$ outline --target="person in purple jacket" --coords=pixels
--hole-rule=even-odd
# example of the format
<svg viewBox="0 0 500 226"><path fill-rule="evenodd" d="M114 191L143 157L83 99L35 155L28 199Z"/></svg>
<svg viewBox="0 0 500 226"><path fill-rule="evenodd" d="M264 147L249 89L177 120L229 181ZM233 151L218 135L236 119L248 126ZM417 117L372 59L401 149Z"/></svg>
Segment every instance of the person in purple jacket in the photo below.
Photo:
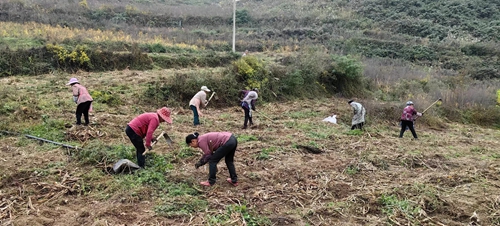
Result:
<svg viewBox="0 0 500 226"><path fill-rule="evenodd" d="M225 180L234 186L238 186L238 180L234 164L234 157L237 146L237 139L231 132L211 132L200 136L198 132L186 136L186 143L191 147L196 148L200 148L203 153L202 157L195 165L196 169L208 162L209 164L209 176L208 181L199 182L202 186L213 186L216 182L217 164L224 156L226 165L228 169L230 177Z"/></svg>
<svg viewBox="0 0 500 226"><path fill-rule="evenodd" d="M258 97L258 89L256 88L251 89L253 90L241 90L239 94L240 97L242 97L241 104L241 106L244 111L245 116L244 120L244 124L242 128L243 129L247 129L248 123L249 122L251 127L253 124L252 115L252 111L256 111L255 106L256 101Z"/></svg>
<svg viewBox="0 0 500 226"><path fill-rule="evenodd" d="M154 112L144 113L138 116L129 122L125 130L126 133L136 150L136 154L138 165L143 169L145 165L145 158L142 154L145 152L145 148L152 149L151 144L154 140L153 134L161 122L166 122L172 125L171 110L168 108L164 107ZM145 144L143 139L146 138Z"/></svg>
<svg viewBox="0 0 500 226"><path fill-rule="evenodd" d="M424 113L417 112L414 108L414 103L411 101L406 102L406 106L403 111L401 118L401 129L400 133L399 138L402 138L405 131L407 127L408 127L412 134L414 138L414 139L418 139L417 135L414 128L414 120L415 120L417 116L422 116L423 114Z"/></svg>

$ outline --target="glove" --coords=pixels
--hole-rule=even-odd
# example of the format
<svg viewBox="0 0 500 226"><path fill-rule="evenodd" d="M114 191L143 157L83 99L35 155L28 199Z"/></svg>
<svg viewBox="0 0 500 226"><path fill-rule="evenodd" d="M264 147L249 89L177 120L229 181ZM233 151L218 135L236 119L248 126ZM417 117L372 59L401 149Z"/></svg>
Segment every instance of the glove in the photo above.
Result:
<svg viewBox="0 0 500 226"><path fill-rule="evenodd" d="M156 143L157 141L157 140L154 136L151 140L151 143Z"/></svg>
<svg viewBox="0 0 500 226"><path fill-rule="evenodd" d="M201 162L197 162L195 165L196 170L197 169L202 165Z"/></svg>
<svg viewBox="0 0 500 226"><path fill-rule="evenodd" d="M152 146L146 146L146 147L150 152L152 150Z"/></svg>
<svg viewBox="0 0 500 226"><path fill-rule="evenodd" d="M255 107L252 107L252 110L255 111L256 111Z"/></svg>

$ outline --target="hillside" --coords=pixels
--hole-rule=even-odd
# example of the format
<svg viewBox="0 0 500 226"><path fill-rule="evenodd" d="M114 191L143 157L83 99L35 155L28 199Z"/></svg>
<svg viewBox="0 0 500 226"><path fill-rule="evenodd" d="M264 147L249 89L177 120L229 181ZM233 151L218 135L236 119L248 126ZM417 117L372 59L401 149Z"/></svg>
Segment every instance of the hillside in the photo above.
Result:
<svg viewBox="0 0 500 226"><path fill-rule="evenodd" d="M313 45L318 45L332 52L361 55L367 57L381 57L409 61L414 63L454 70L467 70L472 77L478 79L500 78L498 58L499 54L500 20L499 3L488 1L467 2L462 0L444 1L383 1L379 0L365 1L294 1L249 0L237 2L237 27L236 50L241 51L293 51ZM216 51L230 51L232 42L232 1L186 1L182 3L175 1L122 1L118 4L112 4L107 1L70 1L62 3L54 0L36 1L4 1L0 6L0 21L22 23L31 22L77 29L92 29L120 31L138 40L148 37L160 37L174 43L182 43L199 46ZM130 51L124 43L112 41L98 44L102 48L118 51ZM40 44L53 42L53 38L47 35L33 37ZM65 40L68 45L78 40L87 42L85 37L74 37L72 42ZM2 38L0 43L9 43L8 39Z"/></svg>
<svg viewBox="0 0 500 226"><path fill-rule="evenodd" d="M256 114L256 128L241 131L242 114L238 108L208 108L203 119L204 126L195 128L190 126L192 114L184 108L175 108L174 125L161 127L176 141L172 149L164 143L158 145L148 159L147 169L131 175L109 175L105 169L122 157L133 159L133 147L126 138L123 131L125 124L140 111L129 96L139 91L131 86L127 92L118 95L124 102L118 106L95 103L91 126L83 128L63 128L74 118L68 89L58 75L45 75L41 77L14 77L1 79L3 92L22 98L37 93L30 101L39 103L40 109L27 109L2 119L17 123L9 127L27 128L22 132L85 148L77 151L49 144L42 144L24 137L4 135L0 139L2 166L2 225L30 223L39 225L96 224L163 224L216 225L220 224L281 225L342 225L427 224L466 225L475 211L485 225L499 224L498 205L500 161L497 151L499 131L477 127L446 123L445 129L434 130L418 124L417 131L421 139L413 142L408 132L403 140L397 138L398 128L394 123L388 125L372 119L364 133L349 132L350 110L345 99L335 99L257 105L260 112L265 113L266 117ZM236 133L240 142L235 162L240 178L240 186L234 189L224 182L227 172L223 163L219 164L219 181L214 188L202 188L197 184L206 177L207 169L195 170L193 166L199 156L198 151L189 149L183 144L184 136L195 131L203 132L224 130ZM126 86L154 76L154 72L124 72L102 74L98 77L92 74L78 74L82 82L95 91L119 83ZM321 122L322 118L333 113L339 115L339 125ZM324 153L312 154L297 145L319 148Z"/></svg>
<svg viewBox="0 0 500 226"><path fill-rule="evenodd" d="M174 125L159 127L172 137L175 143L172 148L161 142L147 159L147 169L131 175L114 175L107 173L106 168L121 158L135 159L133 147L123 132L125 125L135 115L153 108L139 109L132 96L140 91L132 83L155 76L155 72L122 71L97 75L85 73L77 74L81 81L93 91L118 84L129 88L127 92L117 94L123 104L112 106L96 102L91 117L91 127L65 128L73 119L73 106L70 100L70 91L59 75L1 78L3 98L29 98L29 102L37 103L38 108L28 107L9 116L3 115L1 120L14 123L6 126L12 130L24 128L21 132L84 148L77 151L46 143L42 144L22 136L2 135L0 139L1 179L1 221L3 225L72 225L76 224L109 225L308 225L463 225L473 221L469 218L476 212L482 225L499 224L499 157L497 152L499 131L495 130L446 122L440 130L417 124L418 141L412 141L408 132L403 139L397 139L398 129L396 122L388 123L377 120L369 110L369 123L364 132L349 131L351 111L343 98L308 100L278 104L258 103L256 117L256 127L248 130L240 130L243 115L238 107L207 109L202 120L204 127L191 127L192 113L184 108L174 108ZM184 145L184 137L195 131L232 131L239 139L236 164L241 186L232 187L224 181L227 171L223 162L219 164L218 182L215 187L205 188L199 186L197 182L206 179L207 168L193 169L200 153ZM339 125L320 121L333 113L339 116ZM309 153L298 145L318 148L324 152L318 154ZM163 71L162 76L169 76L173 71Z"/></svg>
<svg viewBox="0 0 500 226"><path fill-rule="evenodd" d="M500 156L498 152L500 129L500 4L494 1L371 0L367 1L327 0L241 0L236 3L236 52L232 52L232 0L127 0L115 1L91 0L6 0L0 2L0 183L0 225L451 225L500 225ZM175 143L171 147L161 140L147 156L146 168L130 174L113 174L110 169L118 160L126 158L136 162L134 147L124 132L127 123L141 113L154 111L163 105L173 109L173 125L161 124L155 134L166 131ZM240 185L235 188L224 180L229 176L223 160L218 164L217 185L208 188L198 183L207 179L208 167L194 168L202 153L185 145L185 136L194 132L206 133L213 131L230 131L239 139L235 160ZM74 126L75 108L67 81L74 76L88 88L94 100L90 126ZM417 110L421 111L441 99L415 123L419 140L413 140L409 131L400 140L398 119L406 101L412 100ZM259 88L255 126L246 130L241 129L244 115L239 105L238 90ZM192 126L193 115L187 103L203 84L216 93L198 127ZM368 109L366 130L350 130L352 110L347 103L351 98L360 102ZM323 122L324 117L337 114L338 124ZM250 50L244 58L240 52Z"/></svg>

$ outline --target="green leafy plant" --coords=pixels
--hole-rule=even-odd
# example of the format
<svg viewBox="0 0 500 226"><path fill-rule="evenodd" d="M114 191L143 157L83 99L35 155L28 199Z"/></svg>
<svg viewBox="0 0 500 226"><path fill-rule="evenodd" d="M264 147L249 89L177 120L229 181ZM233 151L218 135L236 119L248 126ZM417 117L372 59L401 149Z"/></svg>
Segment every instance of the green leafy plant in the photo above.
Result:
<svg viewBox="0 0 500 226"><path fill-rule="evenodd" d="M350 165L346 167L345 172L349 175L354 175L358 173L359 172L359 168L358 167L353 165Z"/></svg>
<svg viewBox="0 0 500 226"><path fill-rule="evenodd" d="M241 134L237 136L237 140L240 142L255 141L259 139L253 135Z"/></svg>
<svg viewBox="0 0 500 226"><path fill-rule="evenodd" d="M270 154L274 152L277 149L274 147L269 147L271 148L266 148L262 149L259 153L257 157L258 160L269 160L270 158Z"/></svg>
<svg viewBox="0 0 500 226"><path fill-rule="evenodd" d="M349 130L346 134L348 135L359 136L363 135L363 131L359 129L355 129L353 130Z"/></svg>

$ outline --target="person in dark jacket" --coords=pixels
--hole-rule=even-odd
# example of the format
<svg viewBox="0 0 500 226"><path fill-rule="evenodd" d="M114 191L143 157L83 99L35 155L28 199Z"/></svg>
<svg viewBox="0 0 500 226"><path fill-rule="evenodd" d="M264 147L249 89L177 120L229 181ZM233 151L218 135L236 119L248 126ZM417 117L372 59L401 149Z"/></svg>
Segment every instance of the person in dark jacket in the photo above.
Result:
<svg viewBox="0 0 500 226"><path fill-rule="evenodd" d="M186 144L194 148L200 148L203 153L202 158L195 164L195 168L197 169L208 162L209 164L209 174L208 181L199 182L202 186L212 186L216 183L217 163L223 158L225 158L225 162L229 172L230 177L225 180L234 186L238 186L238 180L234 164L234 157L237 146L237 139L231 132L212 132L201 135L196 132L186 136Z"/></svg>
<svg viewBox="0 0 500 226"><path fill-rule="evenodd" d="M399 138L402 138L405 131L407 127L411 132L414 138L414 139L418 139L417 135L414 128L414 121L418 116L422 116L423 114L424 113L417 112L414 108L414 104L411 100L406 103L406 107L405 107L401 116L401 129L400 133Z"/></svg>
<svg viewBox="0 0 500 226"><path fill-rule="evenodd" d="M256 88L251 89L253 90L241 90L239 94L240 97L242 97L241 103L241 107L243 108L245 114L244 123L242 129L247 129L248 123L249 122L251 127L253 125L252 116L252 111L256 111L255 104L256 101L258 97L258 89Z"/></svg>

